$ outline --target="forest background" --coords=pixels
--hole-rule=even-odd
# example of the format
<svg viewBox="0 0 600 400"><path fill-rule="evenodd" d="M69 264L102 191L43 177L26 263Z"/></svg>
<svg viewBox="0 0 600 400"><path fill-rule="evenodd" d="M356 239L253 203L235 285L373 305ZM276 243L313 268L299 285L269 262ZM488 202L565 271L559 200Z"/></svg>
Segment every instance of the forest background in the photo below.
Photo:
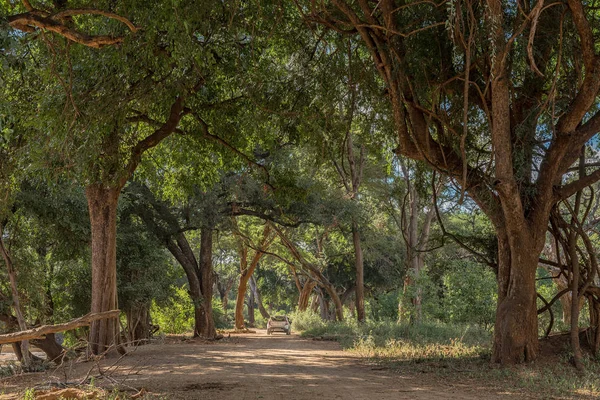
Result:
<svg viewBox="0 0 600 400"><path fill-rule="evenodd" d="M471 325L493 337L487 349L490 360L504 365L536 360L540 354L539 337L566 330L574 363L579 370L600 348L600 292L597 263L599 203L597 198L600 71L597 40L600 29L595 2L493 1L395 2L391 0L311 2L246 1L164 2L149 6L137 0L86 2L1 0L0 43L0 241L5 277L0 285L0 319L6 332L66 321L86 314L121 309L122 317L94 321L85 337L89 352L95 354L148 340L154 325L166 334L193 331L193 335L216 340L218 329L262 326L273 313L295 313L296 327L319 329L327 321L357 321L357 326L384 321L388 326ZM49 339L36 342L53 359L65 350ZM31 362L26 340L14 347L26 366Z"/></svg>

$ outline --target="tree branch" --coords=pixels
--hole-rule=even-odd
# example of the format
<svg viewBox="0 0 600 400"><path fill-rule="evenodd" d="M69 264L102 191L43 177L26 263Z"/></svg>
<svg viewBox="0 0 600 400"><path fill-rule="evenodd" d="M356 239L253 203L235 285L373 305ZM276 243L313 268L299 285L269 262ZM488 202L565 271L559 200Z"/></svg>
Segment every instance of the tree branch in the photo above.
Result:
<svg viewBox="0 0 600 400"><path fill-rule="evenodd" d="M93 36L79 31L66 25L62 20L67 17L75 15L101 15L111 19L115 19L123 23L133 32L137 32L138 28L126 18L113 13L92 9L74 9L61 11L53 15L41 15L47 13L34 9L29 2L24 2L25 6L29 11L28 12L8 17L9 26L24 32L32 32L38 29L45 30L56 33L74 42L93 48L101 48L107 46L121 44L124 40L124 36L118 36L116 37L104 35Z"/></svg>
<svg viewBox="0 0 600 400"><path fill-rule="evenodd" d="M166 122L162 125L150 135L136 144L132 150L130 159L126 168L126 172L119 182L121 186L124 186L127 181L133 174L135 170L141 161L142 154L146 151L158 145L163 139L167 137L175 131L181 119L186 113L184 109L185 96L179 96L172 105L169 116Z"/></svg>
<svg viewBox="0 0 600 400"><path fill-rule="evenodd" d="M592 173L583 177L560 188L555 189L555 200L558 201L564 200L586 187L591 185L599 180L600 180L600 168Z"/></svg>
<svg viewBox="0 0 600 400"><path fill-rule="evenodd" d="M62 324L52 325L46 325L36 328L8 334L0 335L0 344L11 343L27 340L42 338L44 338L46 334L66 331L75 329L79 327L88 326L94 321L102 319L109 319L116 318L120 315L120 310L113 310L99 313L91 313L84 316Z"/></svg>
<svg viewBox="0 0 600 400"><path fill-rule="evenodd" d="M61 11L49 16L49 18L61 20L67 17L78 15L98 15L117 20L121 22L127 26L131 32L137 32L138 28L130 21L124 17L114 13L101 10L81 8L82 9L70 9Z"/></svg>
<svg viewBox="0 0 600 400"><path fill-rule="evenodd" d="M225 140L218 136L210 133L209 125L196 113L191 113L201 125L202 131L203 136L216 142L222 145L232 151L250 164L261 169L265 173L266 177L266 184L273 189L275 188L269 183L270 179L270 174L267 168L263 165L253 160L248 156L229 143Z"/></svg>

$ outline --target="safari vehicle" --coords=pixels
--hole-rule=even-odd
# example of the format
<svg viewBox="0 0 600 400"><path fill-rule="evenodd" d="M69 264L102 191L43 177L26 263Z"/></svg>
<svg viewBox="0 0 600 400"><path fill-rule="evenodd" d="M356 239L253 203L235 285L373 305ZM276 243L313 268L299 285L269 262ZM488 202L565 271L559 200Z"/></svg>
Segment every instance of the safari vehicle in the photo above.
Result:
<svg viewBox="0 0 600 400"><path fill-rule="evenodd" d="M283 315L278 315L274 316L271 316L267 324L267 334L270 335L274 331L279 330L284 332L288 335L292 334L291 333L291 320L287 316Z"/></svg>

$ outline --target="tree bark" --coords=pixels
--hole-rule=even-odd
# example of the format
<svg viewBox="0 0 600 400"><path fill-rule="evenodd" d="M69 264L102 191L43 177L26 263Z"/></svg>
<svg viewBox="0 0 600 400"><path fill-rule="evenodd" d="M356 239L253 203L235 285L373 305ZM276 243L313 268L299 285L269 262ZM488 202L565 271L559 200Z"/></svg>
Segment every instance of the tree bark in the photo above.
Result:
<svg viewBox="0 0 600 400"><path fill-rule="evenodd" d="M247 299L246 304L247 304L248 326L251 327L255 327L255 302L254 295L251 290L246 297Z"/></svg>
<svg viewBox="0 0 600 400"><path fill-rule="evenodd" d="M235 315L235 330L241 330L245 329L245 325L243 313L243 309L245 301L245 294L247 290L247 286L248 278L241 274L239 281L238 289L237 294L236 300Z"/></svg>
<svg viewBox="0 0 600 400"><path fill-rule="evenodd" d="M557 24L554 17L537 18L545 3L537 2L528 19L510 12L506 2L491 0L485 1L486 13L477 13L471 4L463 3L457 13L471 14L472 22L455 24L469 27L466 48L486 49L490 69L475 72L464 65L463 108L449 100L457 88L432 96L418 96L414 93L432 93L457 77L451 52L442 52L436 62L447 67L439 70L448 72L427 80L415 91L413 61L419 57L407 43L400 21L410 17L410 10L398 6L393 2L356 2L337 0L326 5L313 1L311 17L328 27L348 32L353 28L368 50L381 77L385 82L398 136L398 153L416 160L422 160L455 179L491 220L497 232L500 250L498 264L499 300L496 323L494 359L506 364L535 359L537 351L537 316L535 312L535 272L552 207L600 179L600 169L575 181L564 178L586 144L599 133L600 117L594 106L600 89L600 64L594 44L593 26L594 12L581 1L571 0L567 2L571 24ZM563 113L554 121L546 122L537 108L552 108L548 102L542 104L553 77L573 69L567 63L554 71L553 60L562 47L562 40L568 37L580 44L581 51L570 55L581 68L575 68L572 86L561 91L564 102ZM485 115L490 123L491 154L486 161L491 168L481 168L484 154L474 147L469 148L479 155L469 155L465 146L473 110ZM531 39L538 21L537 30L556 40L536 43L538 76L527 77L517 86L511 82L517 67L528 61L514 48L517 43ZM469 76L477 72L490 90L469 99L470 87ZM456 120L462 110L464 134L460 136L446 121ZM537 144L540 127L552 133L544 147ZM452 43L446 37L438 35L440 48ZM484 37L475 33L479 26L490 26ZM436 22L446 22L444 16ZM516 23L522 28L515 32Z"/></svg>
<svg viewBox="0 0 600 400"><path fill-rule="evenodd" d="M266 224L262 235L261 242L257 248L262 250L256 250L252 260L248 264L248 247L245 243L240 243L240 274L235 312L235 329L240 330L245 329L243 314L243 308L244 306L248 282L255 270L266 249L270 244L272 239L271 234L271 228L269 224Z"/></svg>
<svg viewBox="0 0 600 400"><path fill-rule="evenodd" d="M404 317L410 315L409 321L419 323L422 319L422 295L423 291L419 281L420 276L424 267L424 263L425 251L429 240L431 225L435 216L435 204L431 203L430 207L425 215L419 234L419 218L423 213L423 206L418 191L410 177L410 173L409 168L405 161L401 159L400 162L404 180L408 189L409 206L407 211L403 205L402 210L402 223L400 227L403 233L403 237L406 245L406 256L407 272L404 280L403 293L403 298L398 305L398 321L401 322ZM412 290L410 301L413 308L412 313L405 310L403 302L405 301ZM408 213L408 224L405 217Z"/></svg>
<svg viewBox="0 0 600 400"><path fill-rule="evenodd" d="M41 349L46 355L48 361L54 362L58 364L66 355L65 350L62 346L56 342L56 338L54 333L47 333L44 338L40 339L35 339L31 341L31 343Z"/></svg>
<svg viewBox="0 0 600 400"><path fill-rule="evenodd" d="M21 309L20 298L17 285L16 274L11 256L8 249L5 246L3 238L4 231L4 227L0 225L0 251L4 260L8 273L11 290L13 305L18 325L20 330L27 330L27 325ZM30 367L32 361L30 356L28 340L23 340L20 344L22 358L20 358L23 368L26 369Z"/></svg>
<svg viewBox="0 0 600 400"><path fill-rule="evenodd" d="M200 286L202 295L203 323L200 328L199 335L207 339L215 339L217 335L215 324L212 304L214 281L214 276L212 259L213 239L213 231L212 227L203 227L201 230L200 267Z"/></svg>
<svg viewBox="0 0 600 400"><path fill-rule="evenodd" d="M14 331L19 330L19 325L16 317L10 314L0 314L0 319L6 326L9 331ZM22 349L22 345L21 341L17 341L13 342L12 341L4 342L0 338L0 348L3 343L9 343L13 346L13 351L18 361L24 365L24 362ZM27 356L30 361L37 361L37 357L27 350L28 352ZM52 359L48 353L48 359ZM0 297L0 300L7 300ZM0 336L5 336L4 334Z"/></svg>
<svg viewBox="0 0 600 400"><path fill-rule="evenodd" d="M495 324L495 330L493 354L492 361L504 364L510 364L534 360L538 352L538 325L535 280L539 255L532 243L531 237L523 229L519 235L514 230L511 235L505 230L497 230L498 240L498 305Z"/></svg>
<svg viewBox="0 0 600 400"><path fill-rule="evenodd" d="M58 332L62 332L75 329L79 327L91 325L92 321L110 318L114 319L118 317L119 313L119 310L111 310L111 311L95 314L88 314L84 316L65 323L52 325L46 325L27 330L0 335L0 344L9 343L13 343L18 341L43 338L46 335ZM12 324L11 319L15 317L10 316L7 323L10 327ZM0 318L6 322L5 315L0 315Z"/></svg>
<svg viewBox="0 0 600 400"><path fill-rule="evenodd" d="M216 333L212 308L212 289L213 285L212 258L212 230L208 231L203 229L204 235L201 230L201 239L200 262L198 262L184 233L181 232L175 235L175 241L168 239L167 243L167 247L183 268L187 278L189 287L188 293L193 304L194 310L194 337L203 337L207 339L215 339Z"/></svg>
<svg viewBox="0 0 600 400"><path fill-rule="evenodd" d="M229 298L228 297L234 282L234 278L229 278L225 284L219 279L217 284L218 290L222 305L223 312L226 317L227 315L227 310Z"/></svg>
<svg viewBox="0 0 600 400"><path fill-rule="evenodd" d="M92 257L92 298L91 313L98 313L117 309L116 248L116 233L117 207L120 188L95 184L86 187L86 191L91 225ZM117 318L95 320L91 325L89 340L89 350L91 354L100 355L117 346L119 341L119 324Z"/></svg>
<svg viewBox="0 0 600 400"><path fill-rule="evenodd" d="M322 292L319 296L319 306L321 318L322 320L326 321L330 320L329 309L329 305Z"/></svg>
<svg viewBox="0 0 600 400"><path fill-rule="evenodd" d="M408 239L407 254L412 275L412 281L409 275L408 283L417 283L411 301L414 308L413 322L420 323L422 319L422 289L420 283L420 276L423 265L423 258L419 248L418 237L419 196L417 191L412 183L410 186L410 213L408 231ZM406 290L406 285L404 289Z"/></svg>
<svg viewBox="0 0 600 400"><path fill-rule="evenodd" d="M202 336L207 339L212 339L216 337L216 332L212 307L212 300L214 281L214 273L212 263L212 227L201 227L201 246L198 260L185 234L181 228L179 221L166 204L156 199L150 190L145 185L136 186L143 194L147 201L136 208L135 212L144 222L147 227L156 235L158 239L165 242L168 250L175 258L184 271L188 282L189 288L188 294L193 304L194 310L194 337Z"/></svg>
<svg viewBox="0 0 600 400"><path fill-rule="evenodd" d="M283 245L291 252L295 259L299 262L318 284L320 286L327 291L331 298L334 302L336 311L335 314L338 321L343 321L344 318L343 313L343 306L338 294L334 286L322 273L317 266L307 261L302 255L295 245L281 230L276 227L273 227L279 236ZM317 241L319 254L321 251L319 241Z"/></svg>
<svg viewBox="0 0 600 400"><path fill-rule="evenodd" d="M319 293L315 293L312 298L310 307L311 311L316 313L319 309L319 305L320 299L321 297Z"/></svg>
<svg viewBox="0 0 600 400"><path fill-rule="evenodd" d="M335 316L336 320L340 322L344 320L343 309L343 305L339 296L335 288L332 284L326 284L322 285L329 295L334 304L335 310Z"/></svg>
<svg viewBox="0 0 600 400"><path fill-rule="evenodd" d="M301 312L308 310L309 300L313 290L317 283L312 280L307 278L304 283L304 284L301 288L299 295L298 306L298 311Z"/></svg>
<svg viewBox="0 0 600 400"><path fill-rule="evenodd" d="M364 293L364 266L362 249L360 239L360 235L357 222L353 221L352 228L352 234L355 253L355 268L356 272L355 291L356 314L358 322L365 322Z"/></svg>
<svg viewBox="0 0 600 400"><path fill-rule="evenodd" d="M570 232L568 240L572 274L571 288L572 298L570 337L572 348L574 355L574 364L579 371L583 370L582 355L579 339L579 295L580 273L579 258L577 252L577 236L574 229Z"/></svg>
<svg viewBox="0 0 600 400"><path fill-rule="evenodd" d="M150 321L149 304L145 303L134 303L125 311L127 322L127 341L134 346L140 345L146 343L150 338Z"/></svg>
<svg viewBox="0 0 600 400"><path fill-rule="evenodd" d="M259 290L257 285L256 280L253 275L250 279L249 283L250 283L251 290L253 294L260 313L263 318L268 320L270 317L270 315L264 306L262 299L262 296Z"/></svg>

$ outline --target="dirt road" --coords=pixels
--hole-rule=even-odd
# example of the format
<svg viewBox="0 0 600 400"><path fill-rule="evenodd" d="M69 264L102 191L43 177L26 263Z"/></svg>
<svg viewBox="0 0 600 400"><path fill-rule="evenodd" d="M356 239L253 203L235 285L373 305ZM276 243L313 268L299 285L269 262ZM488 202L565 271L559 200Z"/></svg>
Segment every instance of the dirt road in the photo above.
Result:
<svg viewBox="0 0 600 400"><path fill-rule="evenodd" d="M216 343L188 341L142 346L118 362L118 369L109 371L112 378L130 387L145 388L150 392L166 399L220 399L224 400L277 399L295 400L338 399L372 400L377 399L497 399L517 396L467 384L444 382L432 374L403 375L401 371L380 370L347 352L343 352L336 342L303 339L296 335L275 334L271 336L260 330L254 334L234 335ZM94 364L88 362L71 366L69 370L42 373L27 377L3 379L1 389L11 392L45 382L63 380L75 381L85 375ZM105 368L116 361L108 359L102 362Z"/></svg>

